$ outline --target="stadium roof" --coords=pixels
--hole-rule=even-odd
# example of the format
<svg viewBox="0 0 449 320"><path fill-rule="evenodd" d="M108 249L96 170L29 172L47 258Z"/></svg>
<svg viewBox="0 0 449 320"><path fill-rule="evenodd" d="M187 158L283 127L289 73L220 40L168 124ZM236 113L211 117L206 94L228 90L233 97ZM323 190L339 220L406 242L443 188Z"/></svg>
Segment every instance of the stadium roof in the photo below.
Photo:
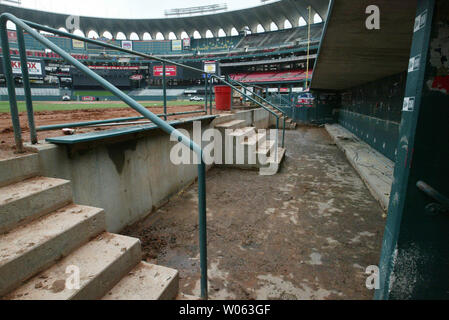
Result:
<svg viewBox="0 0 449 320"><path fill-rule="evenodd" d="M297 27L301 16L308 22L308 5L312 8L312 18L317 13L325 22L327 15L329 0L284 0L267 4L251 8L199 16L155 19L118 19L87 17L80 17L80 29L86 36L91 29L101 35L108 30L115 38L118 32L123 32L128 40L132 32L137 33L140 40L146 31L154 40L159 32L167 39L170 32L174 33L177 39L181 39L181 34L184 30L191 37L196 30L204 38L209 29L216 38L219 30L223 29L226 35L231 35L232 27L241 30L247 26L254 34L260 23L267 32L273 21L279 29L283 28L285 20L289 20L293 27ZM22 8L14 6L2 5L0 7L0 12L8 12L20 18L38 23L43 23L48 26L58 29L66 26L67 15Z"/></svg>
<svg viewBox="0 0 449 320"><path fill-rule="evenodd" d="M338 1L334 0L323 33L320 50L317 58L311 85L311 89L321 89L340 90L350 88L395 74L406 71L408 65L416 11L417 0L376 0L375 4L380 8L380 30L368 30L364 24L368 16L365 11L368 6L373 4L373 0L352 0Z"/></svg>

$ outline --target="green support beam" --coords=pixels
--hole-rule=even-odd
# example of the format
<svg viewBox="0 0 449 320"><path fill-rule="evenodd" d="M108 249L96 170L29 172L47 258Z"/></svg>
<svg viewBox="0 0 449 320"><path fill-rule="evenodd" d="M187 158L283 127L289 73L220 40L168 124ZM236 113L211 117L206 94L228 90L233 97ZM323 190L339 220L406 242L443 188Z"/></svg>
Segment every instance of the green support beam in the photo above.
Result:
<svg viewBox="0 0 449 320"><path fill-rule="evenodd" d="M449 214L443 210L430 210L443 207L440 199L448 198L449 194L449 69L448 64L449 42L447 38L449 33L449 3L445 0L420 0L418 4L413 37L401 125L399 131L398 151L380 262L380 286L375 295L375 299L449 299ZM437 193L441 197L432 197Z"/></svg>

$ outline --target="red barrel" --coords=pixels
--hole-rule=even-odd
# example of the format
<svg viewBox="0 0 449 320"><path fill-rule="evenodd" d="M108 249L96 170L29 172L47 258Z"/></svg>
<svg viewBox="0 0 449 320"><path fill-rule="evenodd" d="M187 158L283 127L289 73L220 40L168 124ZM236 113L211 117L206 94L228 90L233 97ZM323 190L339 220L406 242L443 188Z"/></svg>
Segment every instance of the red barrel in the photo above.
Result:
<svg viewBox="0 0 449 320"><path fill-rule="evenodd" d="M218 110L231 110L231 94L232 90L231 87L223 85L218 85L214 87L216 108Z"/></svg>

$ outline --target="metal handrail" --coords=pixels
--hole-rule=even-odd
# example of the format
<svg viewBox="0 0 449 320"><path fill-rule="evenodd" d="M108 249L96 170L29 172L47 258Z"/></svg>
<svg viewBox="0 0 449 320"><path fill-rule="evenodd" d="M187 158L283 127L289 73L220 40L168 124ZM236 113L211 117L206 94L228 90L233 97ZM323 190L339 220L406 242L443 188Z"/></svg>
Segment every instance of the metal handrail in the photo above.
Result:
<svg viewBox="0 0 449 320"><path fill-rule="evenodd" d="M207 239L206 216L206 199L205 195L206 187L205 183L206 168L203 156L203 150L195 142L184 135L179 131L144 107L87 67L75 59L69 54L41 35L25 22L11 14L7 13L0 14L0 30L1 42L3 50L3 59L5 72L5 76L7 84L16 143L19 152L24 150L21 139L20 123L18 116L17 103L12 72L9 43L6 28L7 21L14 22L19 32L25 30L35 39L58 54L69 63L73 65L87 76L98 82L102 87L111 92L132 108L154 123L165 132L176 137L178 141L182 143L196 153L199 161L198 168L199 232L200 265L201 273L201 298L207 299L208 295L207 288ZM23 81L30 83L27 71L27 60L24 42L22 42L23 38L19 35L21 60ZM30 99L27 105L27 111L32 114L31 92L28 92ZM33 23L32 25L37 29L42 26ZM68 34L69 37L76 36Z"/></svg>
<svg viewBox="0 0 449 320"><path fill-rule="evenodd" d="M271 102L261 96L253 91L252 92L253 96L254 95L277 110L285 115L287 115L287 113L283 110L279 108L279 107L275 105ZM241 82L233 79L230 79L230 81L237 84L242 87L246 89L248 88L248 86ZM261 88L260 86L259 88Z"/></svg>
<svg viewBox="0 0 449 320"><path fill-rule="evenodd" d="M436 201L447 210L449 210L449 198L445 196L441 193L423 181L418 181L416 184L417 188L419 189L434 200Z"/></svg>
<svg viewBox="0 0 449 320"><path fill-rule="evenodd" d="M280 112L284 115L283 118L283 123L282 142L282 148L284 148L285 133L286 117L286 113L282 110L273 104L254 92L251 93L255 95L255 96L259 98ZM230 82L234 82L235 83L246 89L246 88L241 82L231 79L230 78ZM277 130L278 128L278 123L279 117L274 111L273 113L277 118ZM260 103L253 99L252 101L256 101L259 105L263 106L264 105ZM268 108L265 108L271 111L273 111Z"/></svg>
<svg viewBox="0 0 449 320"><path fill-rule="evenodd" d="M95 80L104 88L112 93L125 103L151 121L168 134L172 134L182 143L196 153L199 159L198 173L199 223L199 235L201 282L201 298L208 299L207 284L207 246L205 180L205 167L202 148L169 124L145 108L136 101L71 56L66 52L34 30L44 31L104 47L149 59L155 60L163 63L164 70L167 63L204 74L207 83L209 77L229 86L276 117L276 129L279 129L279 116L273 111L240 90L228 82L215 75L209 74L200 69L169 60L139 52L122 48L105 42L90 39L48 27L29 21L20 19L9 13L2 13L0 17L0 29L1 43L3 50L3 59L13 125L16 145L19 152L23 152L23 146L13 77L11 63L9 42L6 30L6 24L8 20L16 24L17 28L21 64L30 132L32 143L37 143L36 132L27 65L27 59L23 31L27 31L35 39L58 54L65 60L77 68L87 76ZM164 98L164 119L168 115L166 111L166 101ZM277 162L278 154L277 149L274 156ZM212 110L212 94L211 95L210 109ZM276 133L276 148L278 144L278 137ZM204 106L207 113L207 99ZM212 91L212 82L208 88ZM284 120L284 131L285 129L285 118ZM284 147L284 138L282 144Z"/></svg>

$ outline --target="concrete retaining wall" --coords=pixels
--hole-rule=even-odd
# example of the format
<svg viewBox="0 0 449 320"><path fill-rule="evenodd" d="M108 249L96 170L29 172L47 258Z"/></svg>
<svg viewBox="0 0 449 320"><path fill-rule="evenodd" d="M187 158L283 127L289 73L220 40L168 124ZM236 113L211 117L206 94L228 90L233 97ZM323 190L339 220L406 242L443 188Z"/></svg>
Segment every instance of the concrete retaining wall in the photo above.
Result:
<svg viewBox="0 0 449 320"><path fill-rule="evenodd" d="M137 136L132 135L124 136L119 139L98 141L83 146L75 145L70 147L66 146L43 143L33 147L39 151L40 171L44 176L61 178L71 180L72 184L74 199L76 203L104 208L106 213L107 230L111 232L117 232L129 225L138 221L146 216L153 210L163 204L172 196L193 182L197 176L197 165L193 164L174 165L169 159L171 149L177 142L171 142L169 136L160 130L153 130ZM255 118L258 125L261 129L268 121L268 113L264 110L260 111L256 109L223 116L212 120L202 121L202 130L209 128L215 123L220 123L230 121L234 119L243 119L247 121L248 127L252 125ZM188 123L178 128L186 129L192 137L193 127L192 123Z"/></svg>

